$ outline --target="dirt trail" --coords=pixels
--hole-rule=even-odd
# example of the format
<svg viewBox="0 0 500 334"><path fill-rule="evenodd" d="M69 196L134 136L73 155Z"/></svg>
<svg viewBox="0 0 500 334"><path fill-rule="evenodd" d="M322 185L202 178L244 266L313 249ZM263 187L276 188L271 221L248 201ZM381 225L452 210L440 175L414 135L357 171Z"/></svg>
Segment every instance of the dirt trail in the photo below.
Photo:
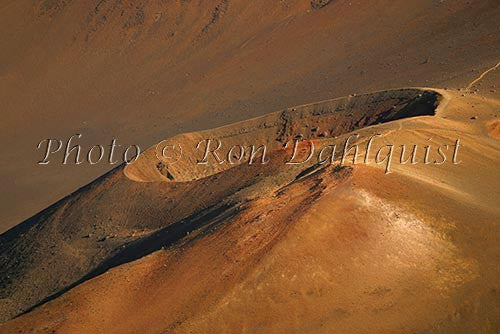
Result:
<svg viewBox="0 0 500 334"><path fill-rule="evenodd" d="M480 82L483 78L491 72L496 70L499 66L500 68L500 63L499 61L496 65L488 69L482 73L465 88L466 90L470 90L473 86Z"/></svg>

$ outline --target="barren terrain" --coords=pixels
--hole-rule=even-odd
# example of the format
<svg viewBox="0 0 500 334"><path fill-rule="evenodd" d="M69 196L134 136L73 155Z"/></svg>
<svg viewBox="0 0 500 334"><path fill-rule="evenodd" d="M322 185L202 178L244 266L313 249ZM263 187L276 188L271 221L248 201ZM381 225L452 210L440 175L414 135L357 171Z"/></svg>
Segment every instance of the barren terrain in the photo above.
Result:
<svg viewBox="0 0 500 334"><path fill-rule="evenodd" d="M10 50L0 54L0 100L5 103L0 139L8 143L0 169L7 177L2 190L0 250L0 333L497 333L500 327L499 225L500 101L499 87L500 5L494 1L202 1L43 1L35 3L23 0L2 3L0 48ZM132 165L62 165L60 153L45 167L35 163L44 156L35 147L42 138L65 138L82 132L82 149L117 138L124 145L137 144L146 149ZM210 153L207 164L199 164L207 139L220 139L222 164ZM249 163L251 145L266 145L267 163ZM182 145L182 155L175 163L157 153L166 145ZM346 139L359 148L357 161L341 154ZM315 153L306 163L288 164L294 151L301 162L315 145ZM327 160L319 151L337 144L337 155ZM415 162L400 163L400 155L408 157L416 144ZM246 147L243 155L227 151L234 146ZM381 160L393 145L393 160Z"/></svg>

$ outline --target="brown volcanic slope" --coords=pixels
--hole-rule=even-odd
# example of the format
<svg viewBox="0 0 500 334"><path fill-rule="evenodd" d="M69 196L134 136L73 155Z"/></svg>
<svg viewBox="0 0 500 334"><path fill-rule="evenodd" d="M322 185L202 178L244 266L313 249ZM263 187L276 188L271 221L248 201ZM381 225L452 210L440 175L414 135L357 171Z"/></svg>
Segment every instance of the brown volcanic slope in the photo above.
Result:
<svg viewBox="0 0 500 334"><path fill-rule="evenodd" d="M2 115L0 138L2 149L0 208L0 230L5 230L51 204L110 169L109 165L61 166L61 155L47 167L37 166L43 152L35 150L38 141L45 138L66 138L80 132L85 152L93 144L107 145L114 137L121 144L139 144L145 148L162 139L182 132L206 129L264 114L290 106L362 92L407 86L464 87L498 62L500 45L498 21L500 6L497 0L471 1L404 0L317 1L329 5L312 7L309 0L269 1L221 0L217 1L41 0L4 0L0 5L0 95ZM478 87L484 96L498 97L498 76L495 71L489 74Z"/></svg>
<svg viewBox="0 0 500 334"><path fill-rule="evenodd" d="M236 333L285 333L377 332L496 333L499 328L498 268L500 211L497 205L499 188L496 165L500 162L498 135L498 101L469 93L427 89L402 89L348 97L291 108L230 126L172 137L169 142L182 142L186 156L191 158L199 138L223 138L225 143L267 143L272 147L269 164L210 165L205 169L182 160L175 164L161 167L152 147L135 164L112 171L1 236L2 291L2 315L5 320L42 301L43 305L0 326L0 332L123 333ZM303 165L285 165L291 151L282 145L296 134L313 141L317 147L342 142L354 133L360 134L360 156L370 135L384 134L374 142L371 151L376 152L388 143L398 146L418 144L417 165L393 163L392 173L384 176L384 166L373 163L373 152L367 165L318 165L314 159ZM437 145L451 145L460 137L459 164L452 164L450 148L447 163L437 165ZM429 155L431 164L424 164L424 146L431 144L434 148ZM302 156L307 153L307 144L301 145Z"/></svg>
<svg viewBox="0 0 500 334"><path fill-rule="evenodd" d="M160 165L152 147L136 164L114 169L0 236L0 321L0 332L123 333L198 333L217 332L287 333L376 332L497 333L500 327L498 209L499 120L498 65L500 4L496 1L312 1L119 1L9 0L0 4L0 50L0 84L0 99L3 111L0 139L9 145L3 149L2 180L0 229L6 229L108 170L110 165L85 166L35 165L42 155L34 149L41 138L63 138L82 132L84 147L117 138L121 144L137 143L145 147L164 139L182 143L189 161ZM395 143L395 161L399 145L419 144L418 165L392 164L393 174L383 175L384 166L374 164L339 167L315 164L285 165L291 150L282 145L298 134L319 146L341 142L356 132L364 145L371 134L385 134L373 143L372 153L387 143ZM225 144L269 144L272 161L265 165L195 165L195 144L206 137L222 137ZM438 144L453 145L456 138L462 139L458 164L452 164L450 147L446 164L436 165ZM425 145L432 145L430 164L423 164ZM392 89L407 86L441 87L437 89ZM246 121L215 129L198 131L240 120ZM348 95L365 91L379 91L363 95ZM312 101L322 102L283 109Z"/></svg>
<svg viewBox="0 0 500 334"><path fill-rule="evenodd" d="M142 155L136 163L125 168L118 168L0 236L0 261L2 265L1 288L2 318L7 319L28 309L60 292L113 266L142 256L170 243L175 243L191 229L198 229L214 216L240 209L241 205L248 201L245 188L256 187L255 174L267 172L283 186L310 164L287 171L277 160L268 166L250 166L231 169L234 165L211 162L207 166L197 164L195 160L201 158L203 152L196 149L197 143L206 138L220 138L226 147L234 145L266 145L270 151L282 152L281 146L291 140L295 134L302 133L306 138L319 136L326 130L328 137L337 136L370 125L416 115L433 114L438 97L436 93L409 89L390 92L384 92L318 103L286 110L219 129L176 136L170 141L182 144L184 158L167 169L174 182L165 176L167 170L159 167L154 148ZM238 171L250 172L250 175L237 175ZM225 170L224 176L216 174Z"/></svg>

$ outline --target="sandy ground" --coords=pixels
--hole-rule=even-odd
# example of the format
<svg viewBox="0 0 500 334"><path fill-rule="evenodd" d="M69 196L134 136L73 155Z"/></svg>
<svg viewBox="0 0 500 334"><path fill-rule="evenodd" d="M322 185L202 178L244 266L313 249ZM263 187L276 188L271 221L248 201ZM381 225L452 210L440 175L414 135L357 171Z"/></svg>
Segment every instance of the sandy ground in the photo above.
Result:
<svg viewBox="0 0 500 334"><path fill-rule="evenodd" d="M299 0L274 2L156 2L102 1L88 4L60 1L29 2L13 0L2 5L1 47L12 51L0 55L0 99L6 103L0 138L8 143L1 175L7 175L1 200L2 230L45 209L0 237L0 332L11 333L437 333L497 333L500 327L498 249L500 133L498 6L496 2L441 1L334 1L323 7ZM297 132L317 145L338 143L355 133L365 139L381 133L371 149L375 152L388 144L433 146L428 165L421 150L418 164L393 164L389 175L384 164L307 165L285 166L287 151L282 148L270 164L260 166L220 165L201 171L181 163L176 167L158 165L153 146L135 164L103 174L110 165L36 165L41 155L35 149L40 138L64 138L81 131L88 146L114 139L147 147L169 137L190 144L207 135L224 136L230 141L267 141L279 146ZM460 138L460 163L452 163L449 148L447 163L437 164L436 146L454 144ZM85 184L82 188L51 206L47 206ZM203 132L236 121L242 122ZM304 142L298 152L308 151Z"/></svg>

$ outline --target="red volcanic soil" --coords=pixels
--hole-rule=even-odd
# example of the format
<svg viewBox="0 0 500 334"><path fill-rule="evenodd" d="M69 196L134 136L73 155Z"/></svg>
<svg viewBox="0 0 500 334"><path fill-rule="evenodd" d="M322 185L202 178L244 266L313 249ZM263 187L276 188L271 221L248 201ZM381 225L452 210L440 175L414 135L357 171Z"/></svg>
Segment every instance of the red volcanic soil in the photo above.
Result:
<svg viewBox="0 0 500 334"><path fill-rule="evenodd" d="M498 256L497 236L499 212L495 200L498 190L494 165L499 161L498 141L488 134L489 115L500 105L494 100L442 90L401 89L332 100L301 106L216 129L180 135L170 139L194 148L199 138L223 138L228 143L250 143L266 139L275 145L268 164L213 165L189 168L188 160L160 168L154 145L135 164L115 169L1 236L1 263L6 269L1 282L3 319L19 316L0 327L17 333L46 330L65 332L149 332L156 333L211 332L328 332L337 327L349 332L425 331L450 332L493 332L498 326L497 282L498 268L491 265ZM338 156L334 164L319 164L313 160L297 165L288 165L291 149L282 149L291 128L318 146L340 144L354 133L359 134L363 148L371 136L378 134L383 138L372 145L372 152L383 151L385 144L426 146L431 138L441 148L461 137L460 164L448 153L448 163L437 163L437 149L430 155L431 163L425 164L425 151L419 151L416 164L405 165L394 162L389 175L385 164L378 163L338 165ZM310 129L326 128L326 124L345 125L325 137ZM481 113L481 120L471 120L469 105ZM305 143L299 147L299 156L306 157L309 146Z"/></svg>
<svg viewBox="0 0 500 334"><path fill-rule="evenodd" d="M0 333L497 333L500 327L499 278L499 181L499 54L498 21L500 7L496 1L282 1L48 1L10 1L0 5L0 49L10 51L0 53L0 101L4 101L0 140L9 144L3 148L1 207L0 264ZM107 145L116 138L123 147L136 143L146 149L132 165L62 165L63 152L52 155L50 165L38 165L44 154L35 146L45 138L66 139L78 132L84 154L95 144ZM224 150L235 145L267 145L270 162L248 164L248 150L239 163L196 164L201 152L195 144L209 138L222 139ZM311 147L337 147L356 134L360 151L357 162L340 163L340 156L323 165L314 158L302 164L288 164L295 138L300 138L299 157L305 157ZM183 145L183 158L174 163L159 158L156 143ZM418 147L415 163L399 163L402 147ZM394 157L377 163L376 152L387 152L392 145ZM363 160L371 137L375 136L369 159Z"/></svg>

